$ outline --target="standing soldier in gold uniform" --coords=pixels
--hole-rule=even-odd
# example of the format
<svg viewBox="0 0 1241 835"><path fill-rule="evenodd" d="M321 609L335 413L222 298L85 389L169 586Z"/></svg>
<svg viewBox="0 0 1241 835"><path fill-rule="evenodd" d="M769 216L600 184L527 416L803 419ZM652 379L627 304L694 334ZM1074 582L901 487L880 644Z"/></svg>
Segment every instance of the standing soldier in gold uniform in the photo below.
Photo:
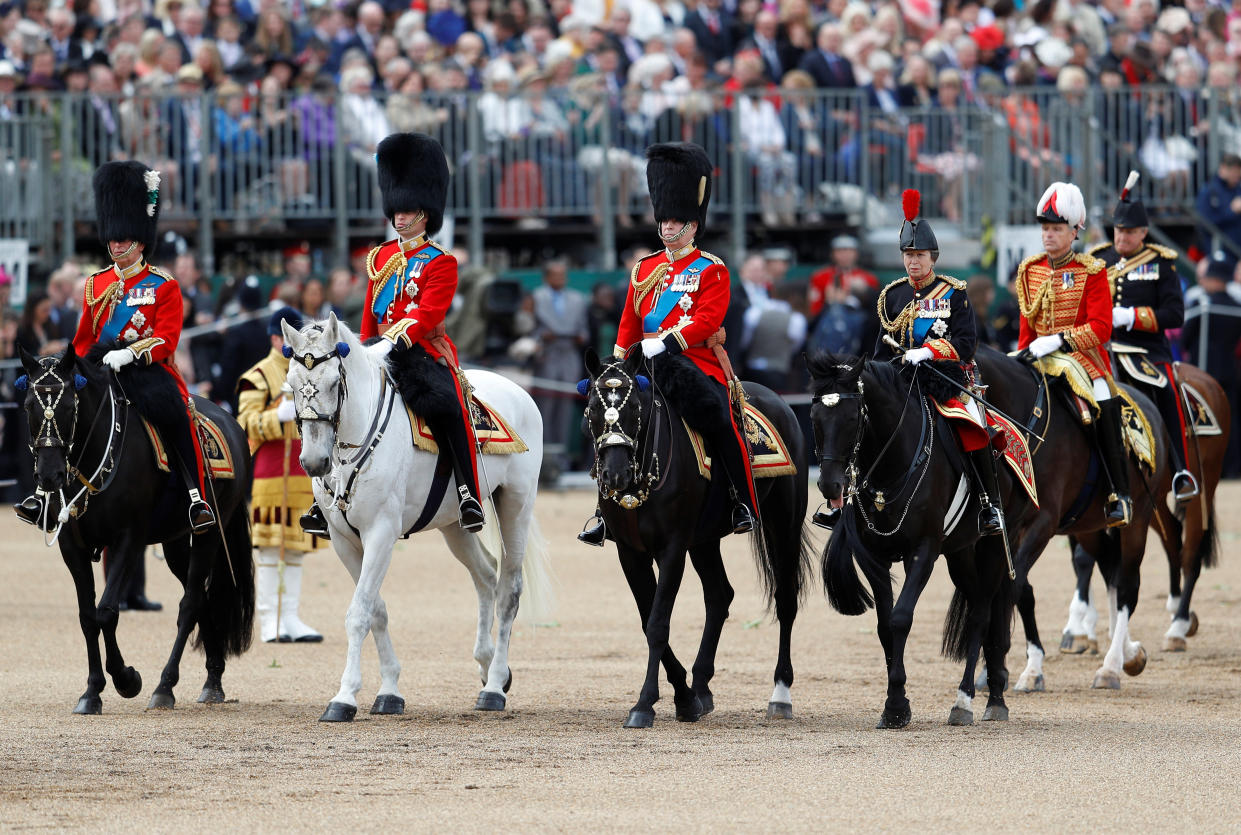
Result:
<svg viewBox="0 0 1241 835"><path fill-rule="evenodd" d="M288 306L273 314L269 327L271 346L270 354L241 376L237 420L247 434L255 468L252 496L252 542L258 549L256 595L256 608L260 618L260 635L264 642L322 642L322 635L301 621L298 615L304 555L327 544L322 538L303 532L297 520L314 502L310 479L298 461L301 449L292 398L283 393L290 361L283 354L282 321L300 329L303 324L301 315Z"/></svg>

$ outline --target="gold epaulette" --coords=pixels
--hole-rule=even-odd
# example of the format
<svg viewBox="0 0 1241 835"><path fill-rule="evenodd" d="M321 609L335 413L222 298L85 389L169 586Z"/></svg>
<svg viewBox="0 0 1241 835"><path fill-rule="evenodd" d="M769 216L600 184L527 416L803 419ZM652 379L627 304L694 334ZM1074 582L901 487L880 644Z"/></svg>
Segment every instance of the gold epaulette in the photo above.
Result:
<svg viewBox="0 0 1241 835"><path fill-rule="evenodd" d="M150 272L167 280L176 281L175 277L170 273L163 270L155 266L147 264Z"/></svg>
<svg viewBox="0 0 1241 835"><path fill-rule="evenodd" d="M1022 278L1028 270L1031 265L1047 257L1045 252L1039 252L1026 258L1019 264L1016 275L1017 279Z"/></svg>
<svg viewBox="0 0 1241 835"><path fill-rule="evenodd" d="M1074 260L1085 268L1090 273L1094 273L1102 270L1106 270L1107 264L1100 259L1086 253L1073 253Z"/></svg>
<svg viewBox="0 0 1241 835"><path fill-rule="evenodd" d="M957 290L967 290L967 283L964 281L948 275L937 274L937 278L941 279Z"/></svg>
<svg viewBox="0 0 1241 835"><path fill-rule="evenodd" d="M723 260L711 253L707 252L703 250L699 250L700 255L707 258L717 265L723 266L724 264Z"/></svg>
<svg viewBox="0 0 1241 835"><path fill-rule="evenodd" d="M644 261L654 256L662 254L662 250L657 250L659 251L652 252L645 256L640 257L634 265L631 271L630 282L635 288L639 288L639 281L638 276L639 270Z"/></svg>
<svg viewBox="0 0 1241 835"><path fill-rule="evenodd" d="M1099 257L1098 253L1112 246L1112 242L1104 241L1090 248L1087 252L1090 256Z"/></svg>
<svg viewBox="0 0 1241 835"><path fill-rule="evenodd" d="M1147 242L1146 246L1158 254L1162 258L1175 260L1179 257L1179 253L1175 249L1157 244Z"/></svg>
<svg viewBox="0 0 1241 835"><path fill-rule="evenodd" d="M372 249L367 255L366 266L369 280L373 282L383 282L398 270L398 260L395 256L400 254L399 245L382 266L376 266L375 259L384 248L394 243L396 239L387 241Z"/></svg>

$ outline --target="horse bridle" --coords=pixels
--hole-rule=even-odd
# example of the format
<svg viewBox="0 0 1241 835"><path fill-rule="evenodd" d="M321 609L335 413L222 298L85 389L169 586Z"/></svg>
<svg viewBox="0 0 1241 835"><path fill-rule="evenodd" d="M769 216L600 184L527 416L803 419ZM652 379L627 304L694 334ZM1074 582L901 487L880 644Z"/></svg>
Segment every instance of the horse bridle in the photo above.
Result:
<svg viewBox="0 0 1241 835"><path fill-rule="evenodd" d="M819 453L816 440L816 455L821 465L828 463L842 461L846 463L846 470L850 473L851 483L856 476L857 470L855 462L863 437L865 424L868 416L864 393L864 382L859 378L856 385L856 392L847 392L843 393L833 392L816 394L815 399L826 408L835 408L844 400L860 400L858 421L854 443L848 456L843 456Z"/></svg>
<svg viewBox="0 0 1241 835"><path fill-rule="evenodd" d="M344 364L340 363L340 391L337 398L335 409L331 414L320 412L308 403L306 407L297 411L296 418L300 434L301 424L305 421L318 421L330 423L334 434L338 431L341 410L348 391ZM329 352L317 355L309 351L296 355L291 347L286 345L283 350L284 355L292 362L297 362L310 371L332 359L339 359L348 354L347 346L342 353L341 343L337 343ZM309 402L319 393L308 380L305 386L310 388L309 393L302 392Z"/></svg>
<svg viewBox="0 0 1241 835"><path fill-rule="evenodd" d="M637 409L637 426L632 437L616 425L619 420L621 411L639 387L638 380L614 364L605 367L592 383L603 407L604 431L593 439L596 452L595 468L598 468L598 456L609 448L622 447L627 450L632 477L631 486L638 488L632 492L610 489L599 484L600 495L615 502L627 511L635 509L648 500L651 486L658 482L660 476L658 454L652 451L650 472L643 475L638 453L638 442L642 429L642 412L640 402L634 402ZM615 391L623 387L625 391L623 399ZM598 473L592 469L592 476ZM588 404L587 411L592 411Z"/></svg>
<svg viewBox="0 0 1241 835"><path fill-rule="evenodd" d="M73 397L73 415L68 440L62 435L60 425L55 419L56 412L66 391L75 381L65 381L55 374L56 363L54 359L49 365L40 364L42 373L28 384L37 404L42 410L42 418L39 430L32 439L29 447L32 453L39 448L54 448L64 449L67 456L72 447L72 441L75 432L78 413L78 399ZM42 391L49 391L54 388L56 392L54 399L45 399ZM41 382L49 376L55 381L55 385L47 385Z"/></svg>

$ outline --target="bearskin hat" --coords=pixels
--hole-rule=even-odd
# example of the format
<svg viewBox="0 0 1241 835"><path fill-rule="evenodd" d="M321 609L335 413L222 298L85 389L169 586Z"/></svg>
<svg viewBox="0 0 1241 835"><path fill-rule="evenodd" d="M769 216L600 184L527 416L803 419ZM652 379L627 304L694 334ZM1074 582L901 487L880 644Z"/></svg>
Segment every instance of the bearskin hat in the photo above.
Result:
<svg viewBox="0 0 1241 835"><path fill-rule="evenodd" d="M1112 217L1112 225L1118 228L1129 229L1149 226L1148 216L1140 197L1135 190L1139 177L1139 173L1135 170L1130 172L1123 188Z"/></svg>
<svg viewBox="0 0 1241 835"><path fill-rule="evenodd" d="M937 258L939 250L937 240L928 221L919 218L921 195L916 189L906 189L902 195L902 206L904 217L900 237L900 251L930 250Z"/></svg>
<svg viewBox="0 0 1241 835"><path fill-rule="evenodd" d="M137 161L105 162L95 173L93 180L97 228L100 241L107 248L110 241L135 241L144 245L147 258L153 257L156 245L158 220L161 206L160 174Z"/></svg>
<svg viewBox="0 0 1241 835"><path fill-rule="evenodd" d="M442 226L450 176L447 159L441 146L433 137L418 133L396 133L384 138L377 147L378 183L382 194L384 215L391 221L397 212L424 211L427 217L427 235L435 234Z"/></svg>
<svg viewBox="0 0 1241 835"><path fill-rule="evenodd" d="M662 143L651 145L647 150L647 179L656 222L661 223L666 220L675 220L684 222L697 221L700 236L706 227L707 212L710 199L713 167L704 149L695 143Z"/></svg>

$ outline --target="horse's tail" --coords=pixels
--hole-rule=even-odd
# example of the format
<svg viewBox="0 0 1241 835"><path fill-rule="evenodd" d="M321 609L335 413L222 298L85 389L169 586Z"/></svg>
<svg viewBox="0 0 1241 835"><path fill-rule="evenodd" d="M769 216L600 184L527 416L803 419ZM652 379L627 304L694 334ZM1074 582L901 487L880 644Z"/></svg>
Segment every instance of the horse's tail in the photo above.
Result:
<svg viewBox="0 0 1241 835"><path fill-rule="evenodd" d="M226 655L240 656L251 644L255 606L255 581L249 521L246 505L235 508L223 531L223 541L217 549L207 582L204 618L209 618L214 632L222 643ZM195 648L201 648L201 628L193 641Z"/></svg>
<svg viewBox="0 0 1241 835"><path fill-rule="evenodd" d="M1213 498L1208 508L1207 523L1199 542L1195 559L1200 561L1203 568L1212 568L1218 564L1220 548L1218 530L1216 524L1214 503Z"/></svg>
<svg viewBox="0 0 1241 835"><path fill-rule="evenodd" d="M850 514L844 513L829 539L823 553L821 570L826 592L830 605L839 612L846 615L861 615L874 604L873 596L862 586L855 563L855 556L850 544L854 539L851 535Z"/></svg>
<svg viewBox="0 0 1241 835"><path fill-rule="evenodd" d="M555 610L555 593L552 572L551 574L548 543L539 526L536 518L532 514L530 518L525 555L523 561L523 591L519 615L525 614L536 623L548 619Z"/></svg>
<svg viewBox="0 0 1241 835"><path fill-rule="evenodd" d="M942 654L951 660L963 662L967 659L969 638L967 627L967 619L968 609L967 598L960 589L956 587L945 620L942 641Z"/></svg>
<svg viewBox="0 0 1241 835"><path fill-rule="evenodd" d="M795 528L783 520L777 521L764 517L761 529L755 529L751 535L751 549L759 571L760 585L769 606L779 606L780 600L800 602L810 577L814 549L807 526L802 522Z"/></svg>

